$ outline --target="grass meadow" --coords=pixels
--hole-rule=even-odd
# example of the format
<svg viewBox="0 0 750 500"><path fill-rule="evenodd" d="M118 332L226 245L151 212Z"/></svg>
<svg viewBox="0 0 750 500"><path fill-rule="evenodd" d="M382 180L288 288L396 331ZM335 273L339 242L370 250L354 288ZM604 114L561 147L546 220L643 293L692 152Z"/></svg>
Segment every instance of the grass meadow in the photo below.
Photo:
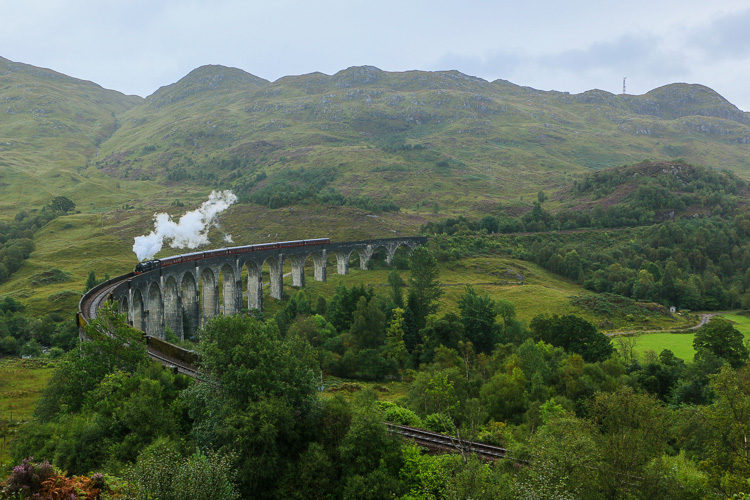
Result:
<svg viewBox="0 0 750 500"><path fill-rule="evenodd" d="M34 406L54 369L53 365L48 363L44 360L26 360L15 358L0 359L0 465L9 461L8 446L20 425L31 420Z"/></svg>
<svg viewBox="0 0 750 500"><path fill-rule="evenodd" d="M649 333L636 336L636 344L635 351L641 355L648 351L654 351L657 355L664 349L669 349L679 358L689 361L694 358L695 352L693 345L693 340L696 333L673 333L664 332L660 333ZM750 342L750 317L743 314L733 313L724 313L719 316L732 322L735 328L745 336L745 342Z"/></svg>

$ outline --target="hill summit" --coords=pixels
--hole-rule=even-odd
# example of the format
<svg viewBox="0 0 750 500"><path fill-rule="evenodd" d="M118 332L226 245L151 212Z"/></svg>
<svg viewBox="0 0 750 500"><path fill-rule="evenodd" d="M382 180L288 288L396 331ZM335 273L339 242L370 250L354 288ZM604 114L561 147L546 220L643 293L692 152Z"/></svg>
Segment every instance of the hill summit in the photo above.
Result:
<svg viewBox="0 0 750 500"><path fill-rule="evenodd" d="M205 65L123 113L119 129L102 145L96 165L107 174L124 179L145 179L161 182L185 182L234 189L244 201L271 199L257 192L272 189L331 189L342 196L364 196L392 201L402 207L428 204L472 211L510 195L570 184L570 175L649 159L680 158L692 163L750 172L750 118L714 91L701 85L672 84L639 96L613 94L597 90L576 94L538 91L501 80L490 82L455 71L426 71L387 72L371 66L350 67L331 76L320 73L284 77L272 83L235 68ZM316 181L309 182L299 175L304 169Z"/></svg>
<svg viewBox="0 0 750 500"><path fill-rule="evenodd" d="M0 155L19 172L43 172L39 201L50 192L72 193L96 174L119 180L203 189L233 189L244 202L267 203L274 197L294 202L324 194L342 200L361 197L404 208L439 207L453 211L483 212L503 200L532 196L541 188L553 190L570 184L574 175L649 159L683 159L689 163L729 169L741 176L750 175L750 117L712 90L702 85L671 84L640 95L616 95L596 89L578 94L540 91L501 80L491 82L455 71L421 71L387 72L372 66L354 66L330 75L319 73L283 77L273 83L239 69L216 65L202 66L145 99L131 97L47 70L2 59L0 63L0 97L6 109L0 124ZM72 171L54 182L51 172ZM17 180L2 180L12 194Z"/></svg>

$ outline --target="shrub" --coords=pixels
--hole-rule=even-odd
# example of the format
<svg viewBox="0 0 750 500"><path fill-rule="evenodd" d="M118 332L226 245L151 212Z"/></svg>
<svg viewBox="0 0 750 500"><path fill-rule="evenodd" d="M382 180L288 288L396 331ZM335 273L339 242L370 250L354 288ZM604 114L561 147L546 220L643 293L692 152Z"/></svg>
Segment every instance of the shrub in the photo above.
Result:
<svg viewBox="0 0 750 500"><path fill-rule="evenodd" d="M239 497L234 483L233 457L211 452L206 455L199 451L188 457L182 457L168 442L159 441L141 454L137 462L130 470L129 475L135 484L138 498L146 499L155 498L162 500L200 500L208 498L219 500L232 500Z"/></svg>
<svg viewBox="0 0 750 500"><path fill-rule="evenodd" d="M394 404L392 404L385 408L385 420L394 424L403 425L414 427L422 427L423 424L421 419L411 410L399 406Z"/></svg>
<svg viewBox="0 0 750 500"><path fill-rule="evenodd" d="M33 463L33 456L23 460L21 464L13 468L12 472L6 482L6 486L2 491L4 497L14 495L19 495L23 498L29 498L42 488L42 483L55 475L54 467L47 461L40 463Z"/></svg>

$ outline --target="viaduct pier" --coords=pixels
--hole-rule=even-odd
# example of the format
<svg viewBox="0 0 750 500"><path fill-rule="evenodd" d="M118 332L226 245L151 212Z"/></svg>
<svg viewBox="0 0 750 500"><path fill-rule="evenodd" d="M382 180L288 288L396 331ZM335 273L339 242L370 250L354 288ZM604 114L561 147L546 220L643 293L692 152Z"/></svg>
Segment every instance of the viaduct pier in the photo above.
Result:
<svg viewBox="0 0 750 500"><path fill-rule="evenodd" d="M330 255L335 256L337 274L348 275L350 258L356 251L361 269L366 269L374 253L380 249L385 251L386 261L390 263L399 247L405 246L409 251L426 242L427 237L406 237L332 243L328 238L270 243L229 248L179 255L146 263L147 270L141 273L130 273L102 283L85 294L78 305L82 322L92 318L104 300L113 300L135 328L143 331L151 337L164 338L166 329L170 329L181 339L192 338L199 327L217 314L234 315L244 308L263 310L263 270L268 272L270 297L280 300L283 296L283 271L286 260L291 264L292 287L304 287L307 277L305 273L306 264L312 263L314 281L327 281L327 263ZM246 294L242 276L246 276Z"/></svg>

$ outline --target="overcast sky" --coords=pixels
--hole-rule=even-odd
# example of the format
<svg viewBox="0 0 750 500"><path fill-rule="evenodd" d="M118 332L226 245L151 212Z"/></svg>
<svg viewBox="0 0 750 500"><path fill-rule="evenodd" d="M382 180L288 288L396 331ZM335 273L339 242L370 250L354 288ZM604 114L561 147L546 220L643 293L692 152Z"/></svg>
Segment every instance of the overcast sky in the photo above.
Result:
<svg viewBox="0 0 750 500"><path fill-rule="evenodd" d="M502 79L539 89L576 93L595 88L621 94L623 77L627 77L627 93L640 94L674 81L708 85L743 110L750 111L750 6L748 0L595 0L495 0L345 0L192 0L0 0L0 57L47 68L129 94L148 96L161 86L172 84L200 65L217 64L236 67L268 80L318 71L331 74L351 66L372 65L388 71L453 69L489 80Z"/></svg>

